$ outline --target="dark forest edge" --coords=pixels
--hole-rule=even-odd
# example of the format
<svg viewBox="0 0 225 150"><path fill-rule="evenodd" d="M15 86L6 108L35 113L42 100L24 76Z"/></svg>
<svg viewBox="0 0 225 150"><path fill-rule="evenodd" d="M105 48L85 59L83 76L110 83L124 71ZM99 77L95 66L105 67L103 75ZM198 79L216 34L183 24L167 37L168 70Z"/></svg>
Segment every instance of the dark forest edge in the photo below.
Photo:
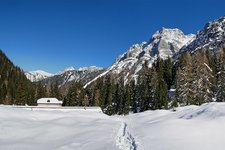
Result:
<svg viewBox="0 0 225 150"><path fill-rule="evenodd" d="M167 109L179 106L192 105L200 105L207 102L216 101L220 102L225 100L225 48L221 48L220 50L214 51L203 49L197 51L193 53L190 52L186 52L181 55L175 63L170 57L166 61L159 58L153 64L151 68L148 67L148 62L144 62L142 69L139 73L138 79L125 83L122 75L118 81L115 77L116 75L112 74L99 78L86 88L83 88L83 84L79 82L74 82L66 95L63 95L58 84L56 83L48 87L42 85L39 82L35 83L30 82L25 76L23 70L13 64L1 50L0 53L0 65L1 63L0 72L0 104L32 105L36 105L36 99L43 97L55 97L59 99L63 99L63 106L99 106L102 108L103 112L109 115L118 114L127 114L130 112L136 113L148 110ZM172 88L176 89L176 92L174 96L169 96L168 90Z"/></svg>
<svg viewBox="0 0 225 150"><path fill-rule="evenodd" d="M225 97L225 61L225 49L223 48L217 51L211 51L202 49L194 53L188 52L182 54L176 62L173 62L170 57L166 60L159 59L153 64L152 68L148 68L148 63L144 62L142 69L136 82L134 80L129 83L124 84L123 76L119 81L114 80L113 74L100 78L82 92L78 87L83 88L79 83L74 84L69 91L69 93L65 99L64 105L68 106L75 105L99 105L105 113L110 115L115 114L127 114L130 112L136 113L137 112L142 112L147 110L168 109L179 106L194 105L200 105L207 102L217 101L220 102L224 101ZM174 95L169 97L169 89L173 88L177 89ZM79 96L83 97L83 101L81 97L80 99Z"/></svg>

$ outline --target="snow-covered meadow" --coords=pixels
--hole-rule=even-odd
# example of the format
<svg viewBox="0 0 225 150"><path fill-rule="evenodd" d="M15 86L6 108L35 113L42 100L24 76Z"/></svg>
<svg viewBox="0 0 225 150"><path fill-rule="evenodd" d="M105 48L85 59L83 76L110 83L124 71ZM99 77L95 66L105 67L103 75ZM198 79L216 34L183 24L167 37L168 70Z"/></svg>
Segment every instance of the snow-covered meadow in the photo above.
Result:
<svg viewBox="0 0 225 150"><path fill-rule="evenodd" d="M108 116L100 112L96 109L90 110L85 110L79 109L75 110L39 109L31 109L15 108L8 106L0 106L0 149L3 150L61 150L68 150L72 149L81 150L131 150L191 150L224 150L225 146L225 103L211 103L200 106L189 106L178 108L177 111L165 110L148 111L136 114L131 114L127 116Z"/></svg>
<svg viewBox="0 0 225 150"><path fill-rule="evenodd" d="M199 107L197 106L187 106L182 108L178 108L176 112L171 111L163 110L150 111L138 114L134 114L126 117L125 119L127 123L130 128L130 132L136 137L133 138L137 139L138 145L137 149L148 150L225 150L225 141L224 143L225 135L225 103L211 103L209 104L205 104Z"/></svg>
<svg viewBox="0 0 225 150"><path fill-rule="evenodd" d="M20 108L0 107L0 149L3 150L75 150L89 150L93 149L97 150L104 149L118 149L115 142L114 137L116 137L118 128L120 127L120 122L115 121L108 116L101 113L97 110L89 110L87 111L79 109L80 110L58 110L54 109L50 110L44 109L24 109Z"/></svg>

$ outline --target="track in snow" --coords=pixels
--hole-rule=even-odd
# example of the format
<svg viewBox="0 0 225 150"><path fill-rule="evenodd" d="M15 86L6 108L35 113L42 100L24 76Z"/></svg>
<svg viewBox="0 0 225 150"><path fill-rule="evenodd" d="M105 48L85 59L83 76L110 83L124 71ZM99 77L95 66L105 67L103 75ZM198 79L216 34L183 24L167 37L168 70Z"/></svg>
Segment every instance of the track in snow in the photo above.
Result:
<svg viewBox="0 0 225 150"><path fill-rule="evenodd" d="M137 146L134 138L130 133L127 128L127 124L123 122L122 123L122 124L118 132L116 140L116 145L120 148L118 149L125 150L137 150Z"/></svg>

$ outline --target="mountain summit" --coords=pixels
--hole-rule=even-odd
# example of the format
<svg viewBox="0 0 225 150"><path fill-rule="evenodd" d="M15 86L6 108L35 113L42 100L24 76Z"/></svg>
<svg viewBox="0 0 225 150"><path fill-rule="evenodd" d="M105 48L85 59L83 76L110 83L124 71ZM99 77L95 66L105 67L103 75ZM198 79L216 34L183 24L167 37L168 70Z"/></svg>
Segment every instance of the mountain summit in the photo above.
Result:
<svg viewBox="0 0 225 150"><path fill-rule="evenodd" d="M201 49L218 50L225 41L225 16L224 16L220 18L210 22L205 25L203 29L198 32L196 36L196 39L186 47L181 50L184 51L191 51L193 52L199 49Z"/></svg>
<svg viewBox="0 0 225 150"><path fill-rule="evenodd" d="M172 57L174 53L178 52L182 47L187 45L191 43L195 38L195 35L193 34L184 35L184 33L180 30L176 28L174 29L170 29L162 28L162 29L156 32L153 36L150 44L152 44L153 45L151 49L154 55L158 55L159 57L163 59L167 59L169 57L167 56Z"/></svg>
<svg viewBox="0 0 225 150"><path fill-rule="evenodd" d="M40 70L36 70L36 71L25 72L25 74L27 78L28 79L32 82L38 82L39 81L47 78L53 76L53 74Z"/></svg>
<svg viewBox="0 0 225 150"><path fill-rule="evenodd" d="M141 70L142 66L145 61L149 61L148 62L150 68L152 64L158 57L165 59L169 57L172 57L174 53L178 52L181 48L187 45L192 42L195 38L194 34L185 35L181 30L177 29L178 28L172 29L162 28L162 29L156 32L152 37L149 42L143 42L140 44L136 44L132 46L123 54L116 59L115 63L104 72L93 80L89 82L86 86L98 78L105 75L110 73L117 74L121 74L121 76L124 76L126 82L127 81L136 77L138 72Z"/></svg>

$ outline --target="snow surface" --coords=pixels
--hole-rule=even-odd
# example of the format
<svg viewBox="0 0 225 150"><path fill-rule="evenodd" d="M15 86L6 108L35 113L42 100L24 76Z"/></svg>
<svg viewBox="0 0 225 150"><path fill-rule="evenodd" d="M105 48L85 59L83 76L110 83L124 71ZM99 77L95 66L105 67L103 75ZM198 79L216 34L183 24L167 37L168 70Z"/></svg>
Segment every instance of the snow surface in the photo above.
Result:
<svg viewBox="0 0 225 150"><path fill-rule="evenodd" d="M25 72L25 74L27 78L28 79L33 82L35 82L45 79L54 75L54 74L49 73L41 70L37 70L35 71Z"/></svg>
<svg viewBox="0 0 225 150"><path fill-rule="evenodd" d="M65 68L63 72L72 71L76 70L75 69L75 68L71 66L66 68Z"/></svg>
<svg viewBox="0 0 225 150"><path fill-rule="evenodd" d="M7 150L11 149L22 150L26 149L33 150L68 150L72 149L81 150L144 150L215 150L224 150L225 144L225 103L218 103L214 102L198 106L189 106L177 108L177 111L167 110L148 111L136 114L131 114L127 116L120 116L116 115L111 117L99 112L98 109L87 110L77 109L32 109L28 108L24 109L20 108L14 108L11 106L0 106L0 118L1 122L0 127L0 150Z"/></svg>
<svg viewBox="0 0 225 150"><path fill-rule="evenodd" d="M100 70L103 70L105 68L94 66L91 66L87 67L82 67L77 70L80 71L87 71L92 72Z"/></svg>
<svg viewBox="0 0 225 150"><path fill-rule="evenodd" d="M200 49L204 49L204 48L212 50L217 50L221 48L221 44L224 43L225 35L225 16L224 16L220 18L212 21L206 24L204 28L202 30L198 31L197 36L196 34L196 39L190 43L190 44L185 47L184 46L180 52L181 53L184 51L190 51L194 52Z"/></svg>
<svg viewBox="0 0 225 150"><path fill-rule="evenodd" d="M103 114L104 113L99 113L99 110L59 110L55 109L51 110L45 109L29 109L13 108L1 106L0 109L0 121L1 119L0 128L0 149L3 150L107 150L116 150L119 148L116 146L115 137L116 137L118 128L120 128L120 122L114 120L108 116Z"/></svg>
<svg viewBox="0 0 225 150"><path fill-rule="evenodd" d="M53 98L41 98L37 100L38 105L40 103L45 103L43 104L47 103L56 104L61 104L64 102L57 100L59 99ZM48 103L48 101L49 101L49 102Z"/></svg>
<svg viewBox="0 0 225 150"><path fill-rule="evenodd" d="M81 77L74 72L81 72L90 73L102 70L105 68L93 66L85 67L77 69L75 69L75 68L71 66L72 67L68 67L63 70L64 71L59 71L59 72L54 74L48 73L44 71L40 70L28 72L25 73L26 77L32 82L35 82L40 81L47 78L57 76L59 75L64 76L65 81L64 81L62 85L59 86L61 86L65 84L67 82L74 81L72 80L77 80Z"/></svg>
<svg viewBox="0 0 225 150"><path fill-rule="evenodd" d="M224 140L225 136L225 103L208 103L210 104L205 104L199 107L197 106L189 106L178 108L176 112L170 111L160 110L152 111L148 111L144 113L135 114L125 117L127 124L130 128L131 132L137 141L138 139L140 147L137 146L137 149L150 150L214 150L224 150L225 144Z"/></svg>

